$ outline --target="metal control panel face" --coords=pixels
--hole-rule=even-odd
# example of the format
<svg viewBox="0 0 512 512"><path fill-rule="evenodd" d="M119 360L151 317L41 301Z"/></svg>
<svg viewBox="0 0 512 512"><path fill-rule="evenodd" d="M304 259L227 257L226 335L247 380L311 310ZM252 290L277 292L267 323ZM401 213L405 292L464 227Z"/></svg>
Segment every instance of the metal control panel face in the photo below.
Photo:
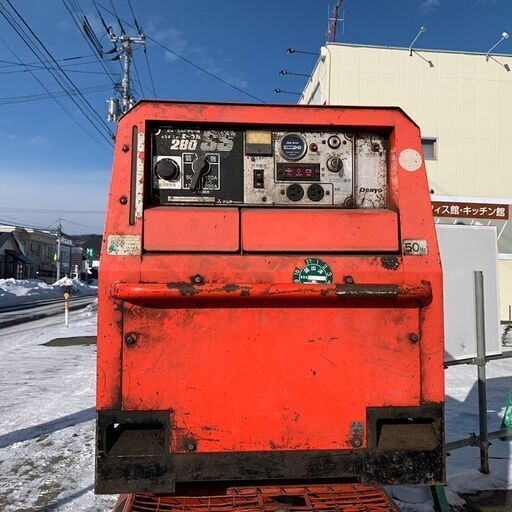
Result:
<svg viewBox="0 0 512 512"><path fill-rule="evenodd" d="M152 131L152 150L150 195L157 204L198 203L267 206L366 208L385 208L387 204L387 168L386 139L380 135L342 131L309 131L269 129L243 130L215 130L196 127L159 127Z"/></svg>

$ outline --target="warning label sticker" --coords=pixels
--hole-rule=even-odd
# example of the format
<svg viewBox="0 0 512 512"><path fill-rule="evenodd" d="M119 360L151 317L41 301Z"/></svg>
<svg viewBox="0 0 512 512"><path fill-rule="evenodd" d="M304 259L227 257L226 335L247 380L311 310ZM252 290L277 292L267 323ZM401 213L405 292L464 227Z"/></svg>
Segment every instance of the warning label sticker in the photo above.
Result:
<svg viewBox="0 0 512 512"><path fill-rule="evenodd" d="M108 235L107 242L107 254L115 256L133 256L141 254L141 239L140 235L124 235L117 234L113 235Z"/></svg>

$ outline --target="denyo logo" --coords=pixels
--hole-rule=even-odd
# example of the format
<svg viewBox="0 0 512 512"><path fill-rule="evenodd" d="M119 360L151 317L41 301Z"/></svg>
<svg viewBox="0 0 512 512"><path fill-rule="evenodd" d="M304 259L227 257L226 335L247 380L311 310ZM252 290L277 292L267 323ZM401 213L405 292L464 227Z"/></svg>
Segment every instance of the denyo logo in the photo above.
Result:
<svg viewBox="0 0 512 512"><path fill-rule="evenodd" d="M382 193L384 189L380 188L370 188L360 187L359 192L360 193Z"/></svg>

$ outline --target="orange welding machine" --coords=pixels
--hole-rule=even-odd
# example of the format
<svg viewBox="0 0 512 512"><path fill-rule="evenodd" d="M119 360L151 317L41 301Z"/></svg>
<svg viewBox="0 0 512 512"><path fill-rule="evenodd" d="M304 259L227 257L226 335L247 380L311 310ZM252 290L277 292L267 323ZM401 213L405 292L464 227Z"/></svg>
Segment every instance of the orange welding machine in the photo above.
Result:
<svg viewBox="0 0 512 512"><path fill-rule="evenodd" d="M365 483L432 483L444 481L442 274L418 127L399 109L339 107L180 103L145 101L137 104L119 123L100 269L97 401L96 492L195 493L198 489L254 485L334 483L349 480Z"/></svg>

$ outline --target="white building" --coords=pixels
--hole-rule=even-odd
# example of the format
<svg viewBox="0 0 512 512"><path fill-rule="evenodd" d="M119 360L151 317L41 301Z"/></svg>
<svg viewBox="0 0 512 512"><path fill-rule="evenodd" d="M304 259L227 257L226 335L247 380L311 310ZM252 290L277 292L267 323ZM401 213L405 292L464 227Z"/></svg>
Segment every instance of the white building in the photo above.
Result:
<svg viewBox="0 0 512 512"><path fill-rule="evenodd" d="M333 43L325 46L301 97L300 103L357 106L399 106L420 126L436 222L493 225L497 226L499 259L501 318L506 321L512 314L512 226L510 221L512 198L512 168L509 150L512 150L512 56L492 55L488 58L483 54L427 50L418 50Z"/></svg>

